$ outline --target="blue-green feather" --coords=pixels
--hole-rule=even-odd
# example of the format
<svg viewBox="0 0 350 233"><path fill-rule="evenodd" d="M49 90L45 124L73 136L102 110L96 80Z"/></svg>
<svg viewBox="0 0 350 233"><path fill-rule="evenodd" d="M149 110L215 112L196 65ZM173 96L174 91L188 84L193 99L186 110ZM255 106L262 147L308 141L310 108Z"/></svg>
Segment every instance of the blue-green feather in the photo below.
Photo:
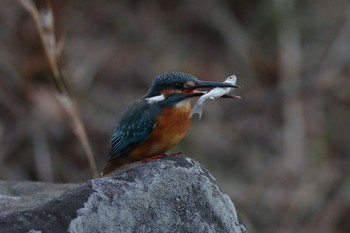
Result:
<svg viewBox="0 0 350 233"><path fill-rule="evenodd" d="M138 145L148 139L156 123L155 117L161 110L159 106L155 105L149 105L146 100L142 100L137 102L127 109L122 116L119 122L112 135L111 142L111 149L109 157L109 161L121 156L129 152L133 149Z"/></svg>

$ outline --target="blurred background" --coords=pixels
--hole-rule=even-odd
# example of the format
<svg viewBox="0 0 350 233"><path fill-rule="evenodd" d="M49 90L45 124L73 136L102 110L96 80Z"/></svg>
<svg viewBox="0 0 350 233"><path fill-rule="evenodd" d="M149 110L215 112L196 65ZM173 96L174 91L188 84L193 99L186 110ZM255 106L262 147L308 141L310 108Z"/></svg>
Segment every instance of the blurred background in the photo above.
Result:
<svg viewBox="0 0 350 233"><path fill-rule="evenodd" d="M350 8L349 0L242 0L116 1L52 0L58 39L65 38L61 67L67 77L100 170L106 160L109 149L109 139L119 117L125 108L143 95L149 87L155 75L170 71L186 72L204 80L222 81L232 74L237 75L241 88L234 93L243 97L239 100L207 101L201 121L195 116L189 134L173 151L182 151L197 160L213 174L222 190L230 196L249 232L263 232L341 233L350 232ZM16 0L0 0L0 179L44 181L61 183L82 182L93 177L82 146L75 134L69 117L57 97L52 81L52 74L32 17Z"/></svg>

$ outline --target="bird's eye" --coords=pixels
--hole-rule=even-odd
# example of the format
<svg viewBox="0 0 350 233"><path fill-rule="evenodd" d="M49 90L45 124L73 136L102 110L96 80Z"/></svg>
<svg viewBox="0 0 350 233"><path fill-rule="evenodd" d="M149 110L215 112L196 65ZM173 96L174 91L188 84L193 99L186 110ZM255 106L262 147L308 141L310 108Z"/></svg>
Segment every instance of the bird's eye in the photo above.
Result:
<svg viewBox="0 0 350 233"><path fill-rule="evenodd" d="M179 89L183 88L183 84L178 82L176 82L175 85L175 87Z"/></svg>

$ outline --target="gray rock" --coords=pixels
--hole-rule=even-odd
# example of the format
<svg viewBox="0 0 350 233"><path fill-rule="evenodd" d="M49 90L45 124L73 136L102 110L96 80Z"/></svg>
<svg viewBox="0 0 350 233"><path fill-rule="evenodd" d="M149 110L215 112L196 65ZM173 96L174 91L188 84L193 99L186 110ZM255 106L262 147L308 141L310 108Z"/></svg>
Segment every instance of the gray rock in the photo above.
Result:
<svg viewBox="0 0 350 233"><path fill-rule="evenodd" d="M7 215L14 212L24 210L31 209L40 205L52 199L61 195L65 191L71 188L76 186L76 184L57 184L38 182L30 182L26 181L18 182L0 181L0 216Z"/></svg>
<svg viewBox="0 0 350 233"><path fill-rule="evenodd" d="M14 183L8 183L8 189L0 188L0 232L69 232L73 233L104 232L196 232L230 232L235 233L246 232L244 226L239 222L235 208L229 197L221 192L215 182L214 178L198 163L184 156L170 156L162 159L155 160L145 164L140 163L116 172L110 176L88 181L74 188L70 185L57 185L32 182L24 182L28 187L38 185L38 197L33 190L30 195L26 194L25 186L16 194L8 190L13 190ZM29 200L26 204L15 204L25 197ZM59 193L65 189L69 189L58 197ZM54 199L47 202L49 196ZM47 192L47 196L42 194Z"/></svg>

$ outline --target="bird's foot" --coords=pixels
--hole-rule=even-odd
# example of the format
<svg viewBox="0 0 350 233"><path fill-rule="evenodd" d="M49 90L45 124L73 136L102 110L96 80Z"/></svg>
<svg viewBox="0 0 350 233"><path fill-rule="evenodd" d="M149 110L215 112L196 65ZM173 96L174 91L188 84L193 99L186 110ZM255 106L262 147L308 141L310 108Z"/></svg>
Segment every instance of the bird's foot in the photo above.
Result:
<svg viewBox="0 0 350 233"><path fill-rule="evenodd" d="M184 155L184 153L182 152L174 152L176 153L172 153L167 156L177 156Z"/></svg>
<svg viewBox="0 0 350 233"><path fill-rule="evenodd" d="M165 157L166 155L165 154L161 154L161 155L152 156L144 158L142 161L143 163L147 163L153 160L159 159Z"/></svg>
<svg viewBox="0 0 350 233"><path fill-rule="evenodd" d="M167 156L177 156L184 155L183 152L176 152L174 153L169 154L163 153L165 154L158 155L147 157L145 157L142 161L143 163L147 163L153 160L159 159L163 158Z"/></svg>

